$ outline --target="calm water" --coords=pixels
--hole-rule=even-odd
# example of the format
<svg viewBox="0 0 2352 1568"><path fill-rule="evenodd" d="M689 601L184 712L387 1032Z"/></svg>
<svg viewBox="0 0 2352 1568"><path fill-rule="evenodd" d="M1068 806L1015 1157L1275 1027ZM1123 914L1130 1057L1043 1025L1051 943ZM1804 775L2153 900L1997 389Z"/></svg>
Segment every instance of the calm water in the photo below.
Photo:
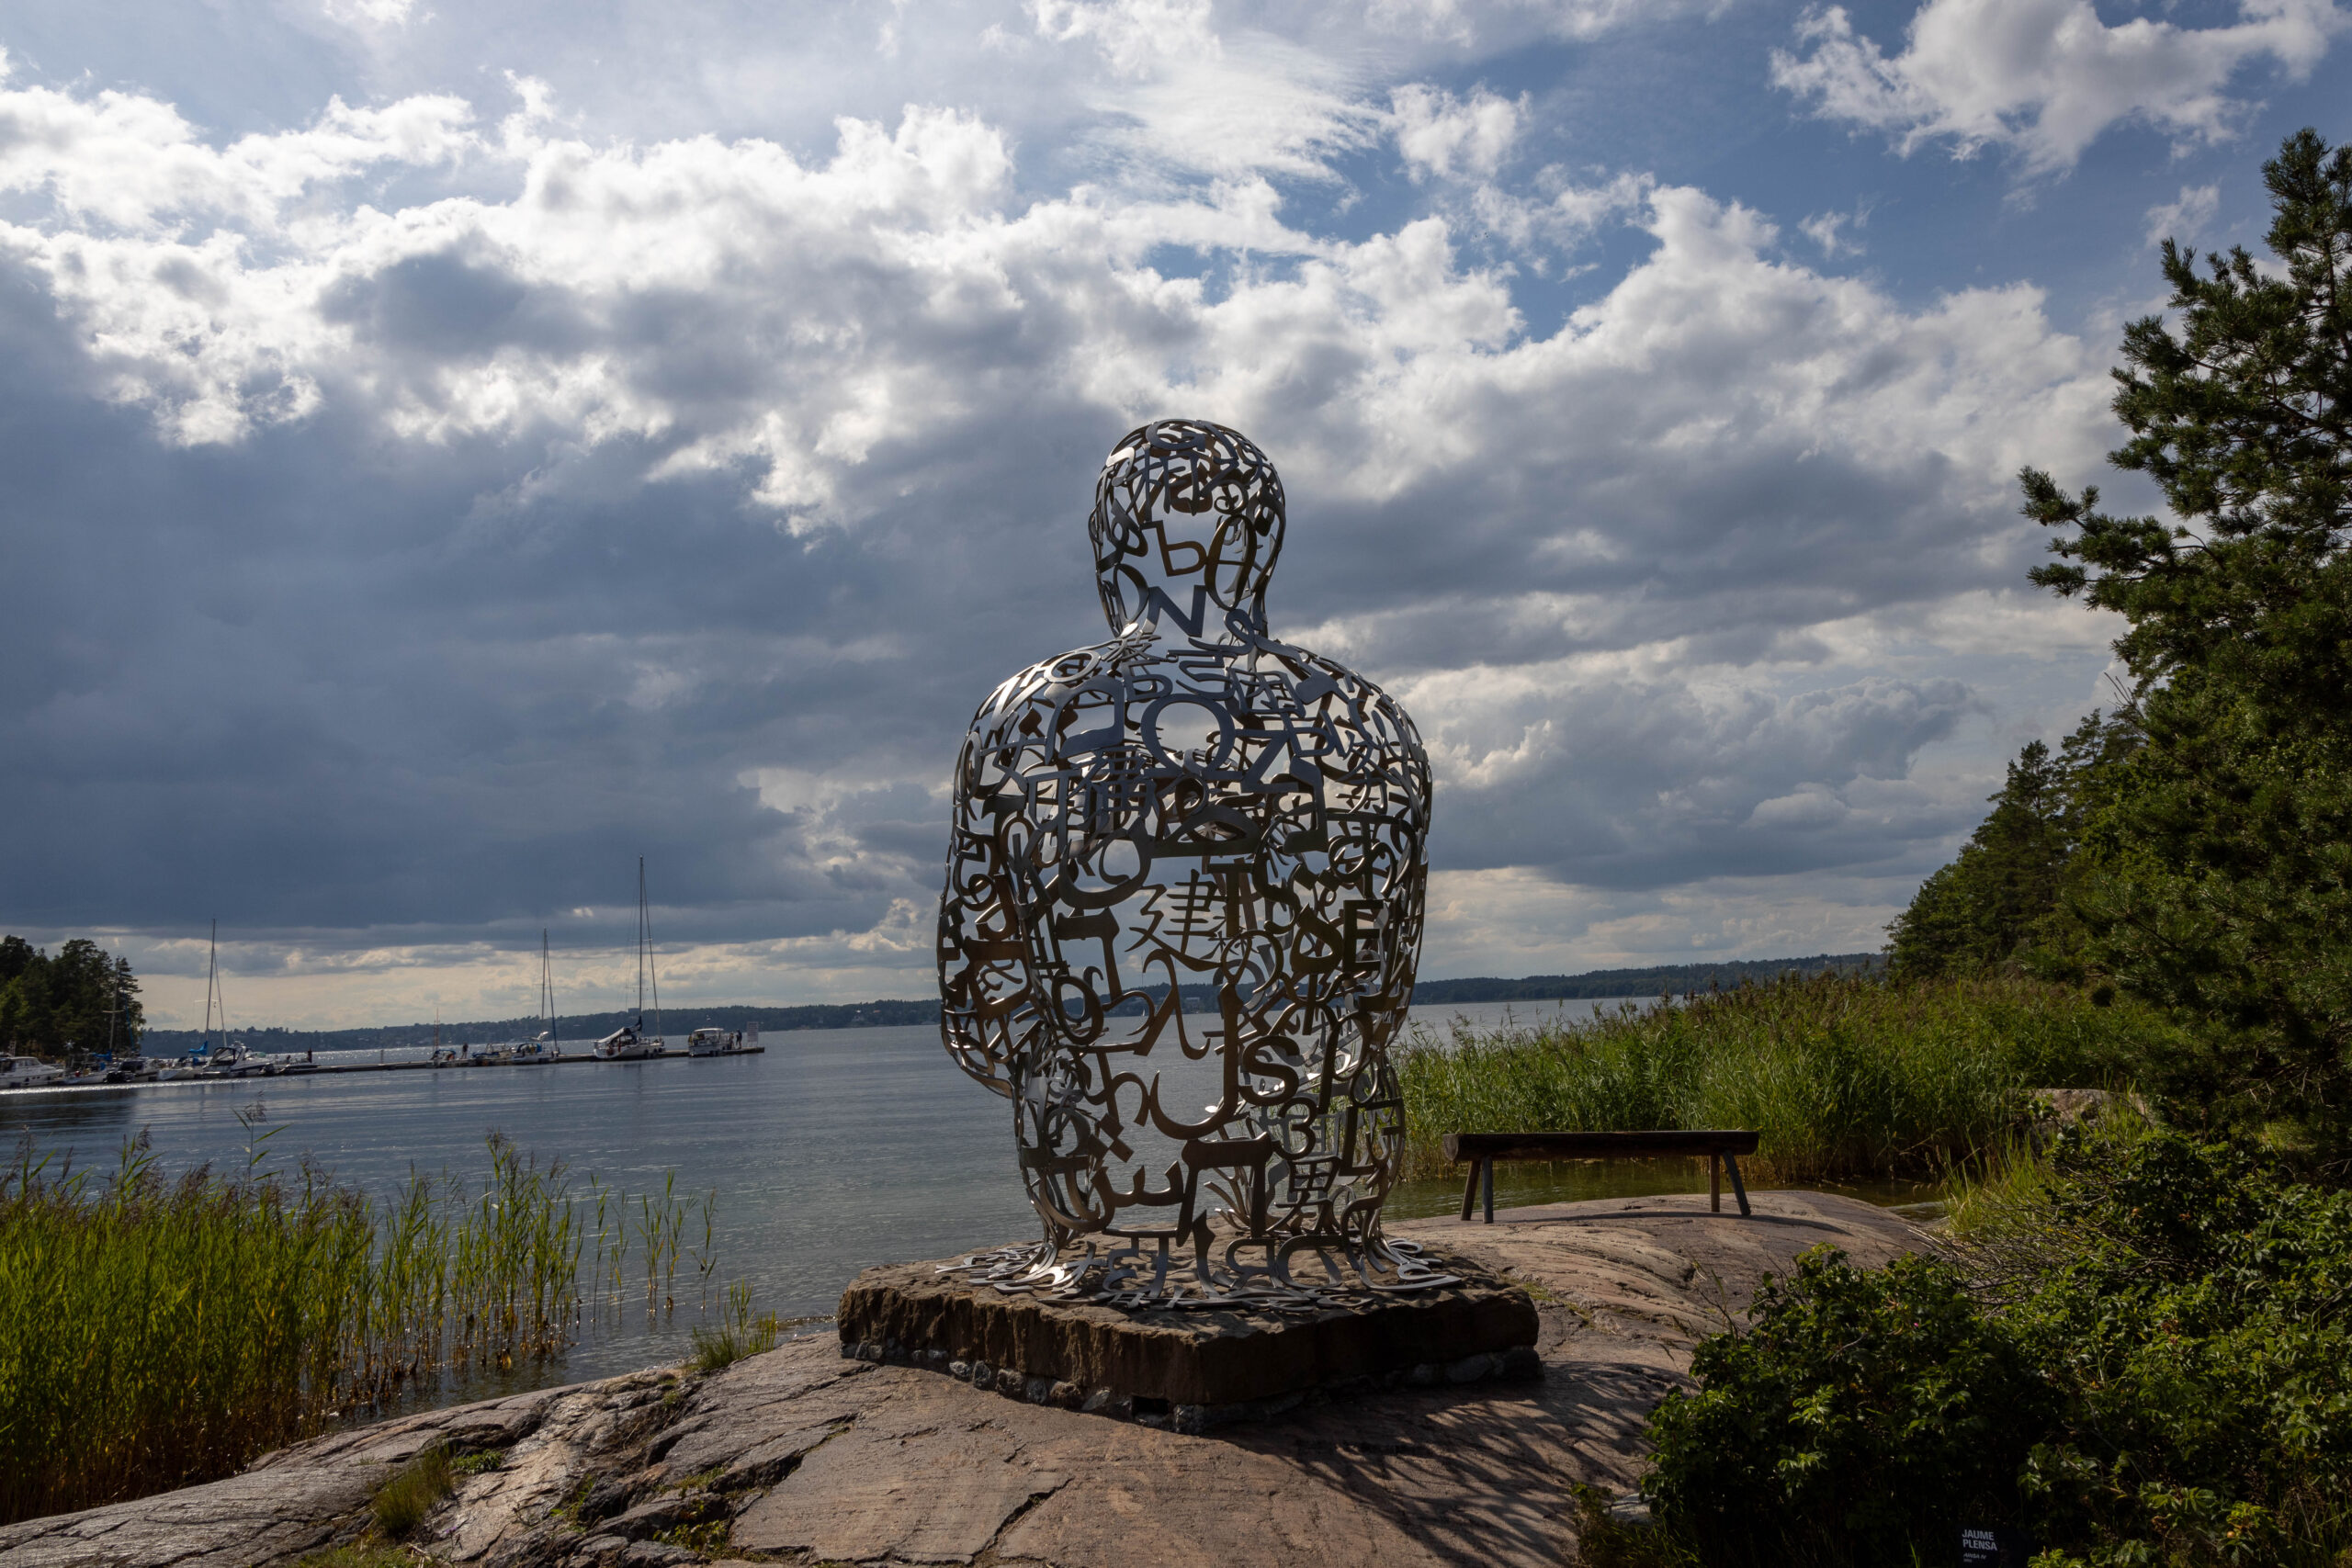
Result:
<svg viewBox="0 0 2352 1568"><path fill-rule="evenodd" d="M278 1134L267 1145L281 1165L308 1152L341 1178L382 1195L415 1168L477 1179L486 1168L481 1140L497 1129L526 1151L631 1194L658 1190L673 1171L679 1195L714 1192L718 1280L748 1279L763 1306L788 1316L827 1314L859 1269L1028 1238L1035 1228L1014 1169L1009 1106L955 1070L928 1027L794 1032L767 1035L763 1055L584 1066L363 1074L11 1094L0 1098L0 1137L32 1136L42 1150L109 1169L123 1141L145 1130L163 1170L175 1174L204 1162L242 1168L247 1135L236 1114L259 1098ZM1624 1162L1604 1166L1499 1168L1498 1201L1521 1202L1704 1189L1703 1167L1691 1162ZM704 1320L686 1289L673 1318L647 1326L640 1313L588 1335L552 1377L595 1377L683 1354L688 1329ZM1481 1024L1582 1017L1602 1003L1570 1002L1420 1009L1414 1021L1441 1032L1457 1013ZM1412 1183L1394 1195L1390 1212L1401 1218L1447 1211L1460 1201L1456 1181Z"/></svg>

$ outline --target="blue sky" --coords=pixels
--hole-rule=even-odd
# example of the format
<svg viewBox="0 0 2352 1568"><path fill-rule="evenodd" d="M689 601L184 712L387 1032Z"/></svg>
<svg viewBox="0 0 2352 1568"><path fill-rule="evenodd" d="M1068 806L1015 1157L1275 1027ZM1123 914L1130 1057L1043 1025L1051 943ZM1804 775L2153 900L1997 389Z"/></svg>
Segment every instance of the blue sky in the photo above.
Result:
<svg viewBox="0 0 2352 1568"><path fill-rule="evenodd" d="M2022 582L2042 543L2015 512L2018 464L2100 481L2120 326L2161 304L2153 237L2259 246L2262 159L2301 125L2345 135L2346 12L2330 0L2163 5L2007 0L1869 6L1419 0L1251 6L1157 0L775 7L277 0L106 6L15 0L0 27L0 927L48 942L95 931L134 959L159 1022L200 1012L205 924L219 918L238 1020L317 1025L530 1010L540 928L551 928L567 1008L618 1005L638 853L649 857L668 996L700 1001L849 999L925 990L949 763L972 705L1012 669L1101 636L1081 525L1101 455L1134 423L1180 413L1241 427L1282 467L1293 518L1271 605L1278 632L1354 663L1401 696L1429 741L1439 781L1427 976L1863 948L1975 822L2008 754L2101 703L2111 626Z"/></svg>

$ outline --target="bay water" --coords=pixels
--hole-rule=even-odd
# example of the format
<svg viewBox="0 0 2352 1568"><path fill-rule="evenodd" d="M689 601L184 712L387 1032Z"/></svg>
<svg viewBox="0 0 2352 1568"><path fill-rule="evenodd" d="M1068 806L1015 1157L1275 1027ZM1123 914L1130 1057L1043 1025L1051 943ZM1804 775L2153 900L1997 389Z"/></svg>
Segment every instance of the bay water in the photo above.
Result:
<svg viewBox="0 0 2352 1568"><path fill-rule="evenodd" d="M1036 1228L1015 1170L1010 1105L959 1073L942 1051L935 1026L785 1032L765 1036L763 1055L625 1063L340 1074L11 1093L0 1097L0 1134L12 1145L26 1138L58 1168L112 1170L122 1145L144 1134L159 1172L170 1178L209 1162L219 1171L293 1168L304 1156L380 1200L417 1171L479 1183L489 1166L483 1140L494 1131L542 1163L561 1160L580 1194L592 1178L632 1213L640 1195L708 1200L713 1270L706 1282L680 1269L673 1311L595 1313L564 1361L532 1374L539 1382L597 1377L684 1356L691 1328L716 1319L728 1283L748 1281L758 1308L789 1318L826 1314L860 1269L1035 1238ZM1691 1161L1499 1169L1498 1201L1518 1202L1704 1189L1703 1168ZM1415 1010L1414 1024L1442 1035L1457 1017L1476 1027L1577 1020L1615 1001L1460 1005ZM1405 1183L1387 1210L1398 1218L1445 1212L1460 1201L1456 1181Z"/></svg>

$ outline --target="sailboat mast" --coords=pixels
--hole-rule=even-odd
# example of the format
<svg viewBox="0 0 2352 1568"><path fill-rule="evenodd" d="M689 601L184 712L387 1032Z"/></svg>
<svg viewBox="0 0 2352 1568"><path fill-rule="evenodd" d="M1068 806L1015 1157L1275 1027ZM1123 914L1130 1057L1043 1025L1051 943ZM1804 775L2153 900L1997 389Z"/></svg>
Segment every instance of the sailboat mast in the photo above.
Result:
<svg viewBox="0 0 2352 1568"><path fill-rule="evenodd" d="M220 996L217 957L217 917L210 923L210 955L209 963L207 1007L205 1024L205 1038L209 1048L213 1035L215 998L219 998L219 1024L221 1047L225 1047L225 998Z"/></svg>
<svg viewBox="0 0 2352 1568"><path fill-rule="evenodd" d="M644 858L639 856L637 1006L638 1022L641 1030L644 1007L647 931Z"/></svg>
<svg viewBox="0 0 2352 1568"><path fill-rule="evenodd" d="M639 856L639 911L641 971L651 977L656 1025L656 1040L665 1040L665 1032L662 1027L658 985L658 972L653 964L650 922L650 907L647 897L643 857ZM640 1015L642 1010L642 998L640 995Z"/></svg>
<svg viewBox="0 0 2352 1568"><path fill-rule="evenodd" d="M542 983L542 1004L547 1021L551 1047L560 1048L551 976L551 966L547 929L543 927Z"/></svg>

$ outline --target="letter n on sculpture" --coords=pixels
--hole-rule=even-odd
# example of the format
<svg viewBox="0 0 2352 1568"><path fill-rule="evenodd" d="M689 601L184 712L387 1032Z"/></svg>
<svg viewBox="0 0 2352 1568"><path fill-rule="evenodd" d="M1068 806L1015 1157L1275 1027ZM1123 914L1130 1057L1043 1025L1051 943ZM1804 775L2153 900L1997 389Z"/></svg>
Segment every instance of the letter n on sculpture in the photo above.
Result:
<svg viewBox="0 0 2352 1568"><path fill-rule="evenodd" d="M1421 937L1431 778L1417 730L1396 702L1352 671L1269 635L1264 596L1285 535L1284 493L1271 461L1240 434L1209 423L1169 420L1134 430L1105 461L1088 525L1111 639L1035 664L1000 685L979 707L960 753L937 944L945 1047L965 1071L1012 1100L1021 1177L1045 1229L1042 1242L971 1259L976 1275L1002 1290L1126 1306L1318 1305L1455 1282L1381 1231L1380 1212L1400 1157L1402 1108L1389 1051L1407 1014Z"/></svg>

